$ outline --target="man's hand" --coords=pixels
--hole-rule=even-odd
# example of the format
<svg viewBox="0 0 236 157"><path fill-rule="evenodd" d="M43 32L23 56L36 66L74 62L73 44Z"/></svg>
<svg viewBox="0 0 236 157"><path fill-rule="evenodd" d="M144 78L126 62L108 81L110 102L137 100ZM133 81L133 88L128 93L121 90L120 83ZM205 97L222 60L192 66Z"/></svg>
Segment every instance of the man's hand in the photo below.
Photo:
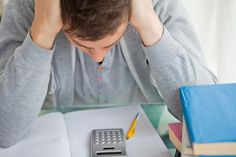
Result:
<svg viewBox="0 0 236 157"><path fill-rule="evenodd" d="M144 46L150 46L152 45L160 39L163 33L163 26L160 21L158 16L157 16L155 12L152 4L152 0L132 0L131 15L130 23L137 29L140 34L144 44L146 45Z"/></svg>
<svg viewBox="0 0 236 157"><path fill-rule="evenodd" d="M31 28L31 36L34 42L43 48L50 49L53 47L53 44L56 36L58 32L62 29L63 25L61 14L60 0L35 0L35 15Z"/></svg>

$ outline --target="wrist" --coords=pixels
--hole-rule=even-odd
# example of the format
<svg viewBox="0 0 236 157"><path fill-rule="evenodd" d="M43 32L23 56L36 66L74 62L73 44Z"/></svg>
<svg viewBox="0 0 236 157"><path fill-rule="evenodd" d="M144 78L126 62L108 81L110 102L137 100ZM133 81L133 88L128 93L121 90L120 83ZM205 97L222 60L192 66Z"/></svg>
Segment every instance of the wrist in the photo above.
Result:
<svg viewBox="0 0 236 157"><path fill-rule="evenodd" d="M160 21L158 16L154 13L153 14L144 20L142 21L146 21L141 23L137 26L135 26L135 27L139 33L142 39L144 45L146 46L150 46L154 44L160 40L163 34L164 29L163 25Z"/></svg>
<svg viewBox="0 0 236 157"><path fill-rule="evenodd" d="M38 25L36 22L32 22L34 23L32 24L30 34L32 39L39 47L47 49L52 49L56 35L58 34L51 31L46 27L42 25Z"/></svg>

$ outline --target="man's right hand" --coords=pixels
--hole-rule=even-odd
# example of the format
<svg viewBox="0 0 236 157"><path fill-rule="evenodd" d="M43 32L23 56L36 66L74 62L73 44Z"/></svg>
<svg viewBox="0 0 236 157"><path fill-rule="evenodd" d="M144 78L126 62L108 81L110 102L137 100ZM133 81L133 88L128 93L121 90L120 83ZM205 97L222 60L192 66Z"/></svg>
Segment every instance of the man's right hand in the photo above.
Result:
<svg viewBox="0 0 236 157"><path fill-rule="evenodd" d="M63 24L61 16L61 11L60 0L35 0L35 14L33 22L31 28L31 36L33 41L42 48L51 49L53 46L54 41L57 34L62 28Z"/></svg>

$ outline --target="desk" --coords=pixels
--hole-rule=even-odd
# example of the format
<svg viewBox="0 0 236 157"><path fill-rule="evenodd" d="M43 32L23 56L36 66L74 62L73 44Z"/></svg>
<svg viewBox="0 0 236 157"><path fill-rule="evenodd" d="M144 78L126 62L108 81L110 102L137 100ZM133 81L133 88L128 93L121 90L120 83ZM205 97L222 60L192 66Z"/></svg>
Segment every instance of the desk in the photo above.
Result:
<svg viewBox="0 0 236 157"><path fill-rule="evenodd" d="M153 126L157 131L161 137L173 157L175 153L175 149L174 147L170 141L168 136L168 132L167 127L168 123L177 121L168 111L166 105L162 104L164 103L161 103L157 104L148 104L142 105L142 107L147 115ZM92 108L80 107L61 107L63 108L46 109L42 109L40 115L42 115L51 112L60 112L65 113L73 111L89 109L91 109ZM99 107L94 107L97 108L101 108Z"/></svg>

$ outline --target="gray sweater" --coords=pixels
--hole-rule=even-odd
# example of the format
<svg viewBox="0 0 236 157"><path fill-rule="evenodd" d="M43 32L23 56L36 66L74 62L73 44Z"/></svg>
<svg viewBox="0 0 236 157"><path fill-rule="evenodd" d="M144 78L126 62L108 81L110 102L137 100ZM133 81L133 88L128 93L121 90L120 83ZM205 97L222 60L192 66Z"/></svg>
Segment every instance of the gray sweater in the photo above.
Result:
<svg viewBox="0 0 236 157"><path fill-rule="evenodd" d="M153 0L155 10L165 28L163 36L159 42L150 47L144 47L137 31L130 24L123 37L120 41L107 55L102 65L105 71L101 72L97 72L98 64L92 61L89 57L69 43L65 37L63 31L59 33L56 39L55 44L52 50L43 49L37 46L32 40L28 32L31 26L34 14L34 5L33 0L10 0L6 7L5 12L0 27L0 146L4 147L8 147L13 145L21 139L28 131L40 111L41 107L54 107L83 105L90 106L97 104L103 106L131 103L155 103L163 100L167 105L170 112L180 120L182 116L181 107L179 103L178 88L183 85L202 84L214 83L216 80L214 76L207 68L204 62L203 54L187 16L186 13L178 0Z"/></svg>

